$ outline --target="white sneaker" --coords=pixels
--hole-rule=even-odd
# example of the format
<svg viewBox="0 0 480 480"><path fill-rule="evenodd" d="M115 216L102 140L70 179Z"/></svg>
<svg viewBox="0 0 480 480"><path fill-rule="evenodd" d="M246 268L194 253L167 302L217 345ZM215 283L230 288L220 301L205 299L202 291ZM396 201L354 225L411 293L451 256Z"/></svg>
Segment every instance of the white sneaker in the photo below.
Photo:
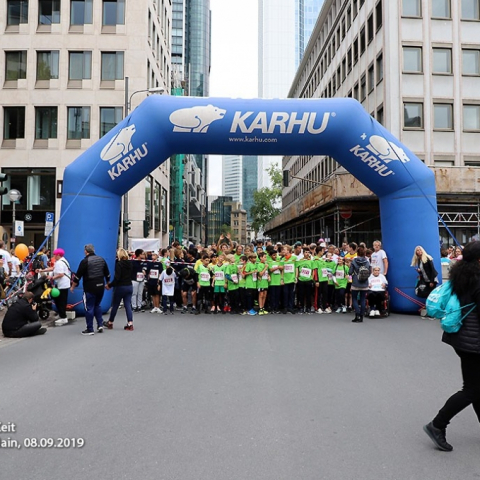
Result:
<svg viewBox="0 0 480 480"><path fill-rule="evenodd" d="M160 309L156 307L154 307L151 311L150 313L159 313L160 311Z"/></svg>
<svg viewBox="0 0 480 480"><path fill-rule="evenodd" d="M344 306L342 309L342 313L347 313L347 307Z"/></svg>
<svg viewBox="0 0 480 480"><path fill-rule="evenodd" d="M324 312L321 308L319 308L316 313L321 314L325 313Z"/></svg>
<svg viewBox="0 0 480 480"><path fill-rule="evenodd" d="M375 310L371 310L369 314L369 317L374 317L375 315Z"/></svg>
<svg viewBox="0 0 480 480"><path fill-rule="evenodd" d="M330 307L328 307L325 309L325 313L329 314L333 312L332 311Z"/></svg>
<svg viewBox="0 0 480 480"><path fill-rule="evenodd" d="M381 316L381 315L380 311L376 310L375 312L375 316Z"/></svg>
<svg viewBox="0 0 480 480"><path fill-rule="evenodd" d="M60 326L68 324L68 319L65 318L61 318L57 320L56 319L55 324L56 326Z"/></svg>
<svg viewBox="0 0 480 480"><path fill-rule="evenodd" d="M334 312L337 313L342 313L342 308L340 307Z"/></svg>

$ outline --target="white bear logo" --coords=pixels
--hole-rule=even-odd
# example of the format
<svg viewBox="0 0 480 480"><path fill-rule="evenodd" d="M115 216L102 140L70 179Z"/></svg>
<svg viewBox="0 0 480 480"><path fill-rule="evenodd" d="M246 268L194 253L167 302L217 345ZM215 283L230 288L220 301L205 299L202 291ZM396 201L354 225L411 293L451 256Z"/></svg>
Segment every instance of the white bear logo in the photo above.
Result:
<svg viewBox="0 0 480 480"><path fill-rule="evenodd" d="M409 162L410 160L404 150L395 144L386 140L386 139L380 136L374 135L370 137L370 144L366 147L386 163L388 163L393 160L399 160L403 163Z"/></svg>
<svg viewBox="0 0 480 480"><path fill-rule="evenodd" d="M130 152L133 148L131 140L136 131L135 125L133 124L119 131L108 143L102 150L100 155L103 161L108 161L111 165L120 159Z"/></svg>
<svg viewBox="0 0 480 480"><path fill-rule="evenodd" d="M199 106L177 110L172 113L169 118L170 121L174 126L173 132L184 132L207 133L209 125L217 120L223 119L226 112L226 110L211 105L204 106Z"/></svg>

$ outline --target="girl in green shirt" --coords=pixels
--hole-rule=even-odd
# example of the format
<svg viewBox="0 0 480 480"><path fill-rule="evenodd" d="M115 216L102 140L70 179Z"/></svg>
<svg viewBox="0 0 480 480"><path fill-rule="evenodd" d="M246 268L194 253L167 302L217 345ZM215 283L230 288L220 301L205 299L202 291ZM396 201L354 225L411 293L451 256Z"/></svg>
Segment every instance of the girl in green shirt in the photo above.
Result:
<svg viewBox="0 0 480 480"><path fill-rule="evenodd" d="M266 262L266 253L261 251L258 255L259 263L257 264L258 276L257 284L258 292L259 315L264 315L269 313L264 309L267 296L268 287L270 278L268 270L268 265Z"/></svg>
<svg viewBox="0 0 480 480"><path fill-rule="evenodd" d="M311 304L313 288L313 281L315 269L315 262L311 260L311 253L308 249L304 249L304 257L300 260L296 262L297 293L297 301L299 313L304 313L311 314Z"/></svg>

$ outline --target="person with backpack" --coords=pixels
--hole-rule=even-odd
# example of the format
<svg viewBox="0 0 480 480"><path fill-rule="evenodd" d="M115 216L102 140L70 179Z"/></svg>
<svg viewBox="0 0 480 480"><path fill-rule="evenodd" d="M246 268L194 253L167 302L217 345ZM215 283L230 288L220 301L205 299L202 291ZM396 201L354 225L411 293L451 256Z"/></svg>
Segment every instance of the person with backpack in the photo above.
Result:
<svg viewBox="0 0 480 480"><path fill-rule="evenodd" d="M449 398L432 421L423 427L425 432L439 449L443 451L452 451L454 447L446 441L446 429L451 420L459 413L471 404L480 422L480 308L480 241L474 241L466 245L462 253L463 258L455 263L450 271L450 282L453 292L458 298L461 307L464 307L466 316L462 320L459 330L454 333L443 332L442 341L454 348L455 352L460 359L463 383L463 388ZM477 306L468 313L467 305L473 303Z"/></svg>
<svg viewBox="0 0 480 480"><path fill-rule="evenodd" d="M365 256L365 248L361 245L357 250L357 255L351 262L348 274L352 276L352 285L351 289L352 293L352 304L355 311L355 317L351 322L358 323L362 323L365 312L365 303L366 296L369 286L368 282L371 272L371 268L370 263ZM359 302L359 297L360 299L360 305Z"/></svg>

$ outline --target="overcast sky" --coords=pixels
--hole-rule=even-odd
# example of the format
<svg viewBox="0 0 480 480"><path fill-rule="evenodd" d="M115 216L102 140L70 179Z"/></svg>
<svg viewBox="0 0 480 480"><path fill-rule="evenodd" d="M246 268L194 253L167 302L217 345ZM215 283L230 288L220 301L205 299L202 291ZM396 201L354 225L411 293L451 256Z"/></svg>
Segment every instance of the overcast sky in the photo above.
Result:
<svg viewBox="0 0 480 480"><path fill-rule="evenodd" d="M257 27L258 19L258 0L211 0L212 24L212 49L210 87L210 97L256 98L258 94L258 81L257 50L258 31ZM208 180L208 195L221 195L222 184L218 180L218 173L221 169L221 156L210 155L209 171L215 175L210 174Z"/></svg>

